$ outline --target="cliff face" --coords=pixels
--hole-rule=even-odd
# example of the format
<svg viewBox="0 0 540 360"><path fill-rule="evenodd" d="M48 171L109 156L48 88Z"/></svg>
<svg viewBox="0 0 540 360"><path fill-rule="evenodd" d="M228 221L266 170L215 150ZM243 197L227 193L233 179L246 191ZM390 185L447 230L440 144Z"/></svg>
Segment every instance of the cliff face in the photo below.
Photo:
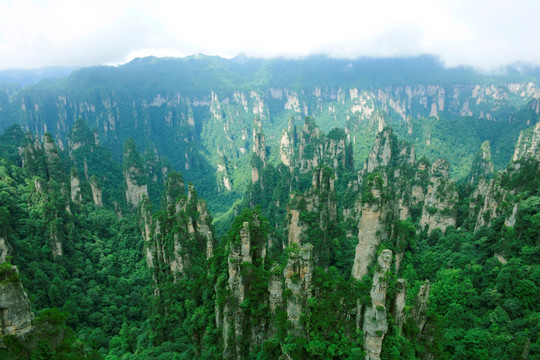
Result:
<svg viewBox="0 0 540 360"><path fill-rule="evenodd" d="M249 129L254 115L264 120L270 117L278 118L282 114L305 115L312 112L315 116L325 113L333 114L337 107L345 107L347 117L356 119L358 124L372 118L379 109L406 122L410 118L446 115L470 116L492 120L509 120L499 117L495 110L508 103L525 103L540 98L540 91L535 83L509 83L500 85L477 84L433 85L416 85L373 87L369 88L312 87L296 91L284 87L255 89L246 91L232 88L228 90L215 90L210 86L198 95L183 91L152 91L148 94L131 94L126 104L121 94L110 89L104 90L99 98L86 98L68 90L59 89L44 96L23 92L12 100L21 116L21 124L25 130L37 133L51 132L65 134L76 119L88 119L89 124L98 130L101 138L127 129L126 119L133 123L135 129L151 136L159 135L159 130L151 128L149 118L159 120L168 130L179 129L179 141L191 140L196 126L200 124L202 114L206 120L218 124L223 135L231 137L232 129L237 123L232 118L240 116L242 122L248 121ZM61 121L54 121L45 114L52 108L54 113L59 115Z"/></svg>
<svg viewBox="0 0 540 360"><path fill-rule="evenodd" d="M490 144L487 140L482 143L480 150L472 164L471 171L468 177L468 181L472 184L476 184L481 177L486 179L492 174L494 169L493 164L491 160L491 155Z"/></svg>
<svg viewBox="0 0 540 360"><path fill-rule="evenodd" d="M392 259L392 254L391 250L386 249L382 251L377 260L377 264L373 279L370 295L371 299L371 305L366 308L364 315L363 329L364 337L364 347L366 354L366 360L379 360L381 352L383 339L388 329L388 325L386 303L386 299L388 283L387 274L389 272Z"/></svg>
<svg viewBox="0 0 540 360"><path fill-rule="evenodd" d="M327 267L332 257L330 246L331 239L329 233L333 232L338 223L337 199L335 189L335 178L332 170L325 166L321 166L313 171L311 185L310 189L303 194L296 194L291 200L287 208L287 212L288 224L287 228L289 245L295 244L300 245L311 243L318 247L314 252L315 263L320 266Z"/></svg>
<svg viewBox="0 0 540 360"><path fill-rule="evenodd" d="M398 141L391 129L385 129L378 136L363 168L359 173L357 186L361 191L356 203L356 210L350 214L357 214L358 228L358 242L351 275L360 280L366 273L375 256L375 252L381 242L392 237L399 249L400 245L398 224L411 218L419 221L420 230L427 229L428 233L438 228L444 231L449 226L455 226L456 222L458 196L454 181L449 178L449 164L444 160L437 160L431 165L423 159L417 162L414 147ZM400 251L396 255L396 268L398 270L402 255Z"/></svg>
<svg viewBox="0 0 540 360"><path fill-rule="evenodd" d="M3 262L0 266L0 346L2 336L11 335L20 337L29 332L32 328L31 324L33 317L33 313L31 312L29 299L18 277L18 272L17 267Z"/></svg>
<svg viewBox="0 0 540 360"><path fill-rule="evenodd" d="M124 168L123 172L126 186L125 194L127 203L134 207L137 207L139 203L144 197L148 197L148 175L145 171L142 161L138 153L132 140L128 140L125 145L124 154Z"/></svg>
<svg viewBox="0 0 540 360"><path fill-rule="evenodd" d="M249 222L244 222L240 234L240 244L231 244L228 260L228 288L231 293L230 299L233 304L227 303L223 309L222 334L225 345L224 354L229 357L240 358L243 351L239 339L246 337L250 337L250 332L244 333L244 325L250 319L246 319L243 308L238 305L243 303L246 297L246 287L249 287L244 276L243 266L254 263L251 251L251 240L249 228ZM230 338L230 333L234 334L234 340Z"/></svg>
<svg viewBox="0 0 540 360"><path fill-rule="evenodd" d="M513 210L514 205L512 201L509 202L509 197L513 197L514 192L516 191L504 189L501 185L503 174L499 174L493 179L489 181L481 179L472 195L472 199L470 207L470 215L475 221L475 230L491 224L492 219L503 215L507 217L507 222L512 223L511 216L516 214Z"/></svg>
<svg viewBox="0 0 540 360"><path fill-rule="evenodd" d="M159 283L162 276L172 275L175 281L185 275L185 269L195 263L201 258L207 259L212 255L214 246L214 239L211 227L211 219L207 211L205 202L198 197L194 188L190 185L186 197L183 179L179 174L171 173L168 178L165 191L165 217L154 218L151 211L151 205L149 200L145 200L140 212L142 233L145 241L145 253L148 266L152 268L154 280Z"/></svg>
<svg viewBox="0 0 540 360"><path fill-rule="evenodd" d="M92 193L92 197L94 204L98 207L103 207L102 192L100 184L98 178L95 176L91 176L93 177L90 177L89 181L91 188Z"/></svg>
<svg viewBox="0 0 540 360"><path fill-rule="evenodd" d="M456 223L458 196L454 181L449 178L449 163L441 159L434 162L430 170L429 184L424 199L424 204L422 210L422 215L419 224L422 229L427 229L430 234L436 227L444 231L449 226L455 227Z"/></svg>
<svg viewBox="0 0 540 360"><path fill-rule="evenodd" d="M326 135L308 118L302 129L297 130L292 121L281 139L279 170L275 170L266 151L266 138L259 132L255 132L252 141L252 186L269 199L276 209L287 210L282 219L283 233L271 233L257 210L239 216L222 247L215 252L211 222L205 203L199 199L192 185L185 191L183 178L171 174L166 185L162 211L154 216L146 196L137 196L132 205L141 200L141 228L145 241L145 255L155 283L155 297L171 300L164 295L168 278L176 286L182 286L182 280L194 276L193 269L209 270L207 260L216 255L212 263L215 279L204 279L213 282L215 297L212 328L218 336L223 358L242 358L271 341L281 346L284 342L283 329L308 342L314 326L310 317L329 291L331 281L317 282L327 274L348 272L356 281L350 283L366 285L370 280L369 296L353 293L350 297L357 304L356 313L348 308L350 299L343 297L332 304L344 304L342 323L354 322L364 339L363 344L367 359L380 359L384 340L392 330L390 319L394 319L399 332L409 317L421 335L427 325L427 309L430 290L429 281L422 285L414 307L407 307L407 285L404 279L396 279L409 241L419 233L424 237L439 229L456 226L458 195L454 181L449 178L449 163L438 159L432 165L425 159L417 160L414 147L397 140L391 129L382 128L362 168L356 176L350 173L347 134L337 130ZM472 182L478 184L470 212L481 227L495 214L501 214L502 202L509 201L503 210L515 215L518 209L511 201L512 192L507 189L508 176L500 175L490 182L484 178L490 173L488 145L483 145L480 155L483 164ZM125 172L127 181L138 182L144 171L128 148ZM536 159L535 131L526 136L521 136L518 145L525 157ZM213 94L212 109L214 121L224 121L224 107ZM353 264L342 261L351 254L342 255L347 240L354 241L355 254ZM280 180L277 174L285 174L284 196L273 196L274 186ZM288 94L291 110L302 109L295 96ZM506 175L512 176L512 168L528 166L521 155ZM278 179L273 183L264 178L268 173ZM288 349L280 348L280 354L286 357ZM436 109L446 106L441 100ZM223 156L223 166L229 161ZM166 308L161 315L168 316Z"/></svg>
<svg viewBox="0 0 540 360"><path fill-rule="evenodd" d="M70 193L70 186L59 155L59 150L56 146L50 135L45 136L43 143L28 134L23 145L19 148L19 152L23 166L34 179L30 183L30 193L29 202L32 206L54 202L55 206L52 207L51 211L39 210L38 214L48 226L49 244L53 258L60 258L63 254L63 242L67 232L66 223L71 220ZM77 191L76 179L74 184L74 191Z"/></svg>
<svg viewBox="0 0 540 360"><path fill-rule="evenodd" d="M280 158L283 164L292 169L294 165L295 156L294 155L297 144L297 131L292 116L289 120L288 127L287 129L282 131L280 142Z"/></svg>
<svg viewBox="0 0 540 360"><path fill-rule="evenodd" d="M503 171L498 173L495 177L490 180L481 179L478 183L471 197L469 216L475 219L475 231L484 226L490 226L493 219L503 216L505 219L505 226L514 226L515 222L515 217L519 209L519 200L515 196L519 190L519 184L515 183L514 179L519 176L520 171L527 169L529 176L537 176L540 171L537 164L540 159L540 150L538 146L540 142L540 122L527 130L522 131L517 142L511 164Z"/></svg>
<svg viewBox="0 0 540 360"><path fill-rule="evenodd" d="M520 159L525 158L533 158L540 161L540 122L538 122L532 128L526 131L522 131L517 142L514 153L512 159L515 162Z"/></svg>
<svg viewBox="0 0 540 360"><path fill-rule="evenodd" d="M421 286L418 293L414 303L414 307L411 312L410 316L414 321L419 331L417 335L419 339L422 335L425 326L427 322L427 317L428 301L431 287L430 282L426 280Z"/></svg>
<svg viewBox="0 0 540 360"><path fill-rule="evenodd" d="M312 254L313 246L310 244L304 244L301 248L297 247L289 253L288 261L283 273L285 281L285 289L289 291L289 295L286 301L287 320L291 323L293 332L298 335L303 335L303 325L300 320L307 299L311 298L311 284L313 275L314 265Z"/></svg>
<svg viewBox="0 0 540 360"><path fill-rule="evenodd" d="M80 181L77 173L73 171L72 172L70 180L70 186L71 200L76 203L81 203L82 199L81 189L80 185Z"/></svg>
<svg viewBox="0 0 540 360"><path fill-rule="evenodd" d="M133 79L126 83L112 83L101 88L98 95L75 86L78 82L40 91L23 91L12 97L10 104L0 104L0 124L7 124L17 118L23 129L40 135L50 131L59 144L66 144L71 153L84 148L95 151L100 145L112 147L114 155L121 156L123 142L129 137L136 139L139 147L154 144L160 154L180 154L170 157L174 169L189 170L186 176L207 196L216 192L230 195L230 204L238 199L249 173L249 151L253 144L250 134L255 128L253 118L258 117L264 125L269 145L279 144L281 161L288 167L300 158L293 151L299 151L303 154L300 167L305 173L324 162L321 158L327 153L343 152L343 141L336 139L318 144L318 135L311 130L300 128L295 132L291 126L280 138L280 131L291 117L297 121L306 114L327 119L326 123L344 127L348 142L355 145L355 151L369 152L364 143L365 137L372 139L387 123L406 124L410 135L413 131L412 119L431 117L451 118L458 116L470 116L491 121L512 121L508 112L500 112L495 109L521 107L533 100L531 107L536 110L540 91L534 83L511 83L495 85L485 83L441 85L436 84L382 85L360 88L344 85L311 84L306 87L293 89L284 85L252 85L260 81L242 83L243 75L227 86L209 81L200 89L193 83L183 81L169 87L136 91L128 85L141 74L132 74ZM131 181L128 202L134 205L144 193L144 185ZM94 173L82 171L84 159L80 159L80 176L86 180ZM217 180L210 187L206 185L207 175L211 171ZM332 154L332 161L341 162L341 158ZM70 129L75 129L80 136L71 136Z"/></svg>
<svg viewBox="0 0 540 360"><path fill-rule="evenodd" d="M216 320L217 326L220 331L223 344L223 357L228 358L241 359L255 347L261 345L269 336L271 327L266 309L270 306L275 312L281 301L281 282L274 278L270 285L266 285L268 281L264 275L267 240L266 235L266 224L262 222L257 213L251 213L244 216L245 221L240 225L235 234L229 237L226 276L226 289L216 288L217 296L225 298L222 305L216 304ZM273 286L270 298L268 286ZM252 306L256 311L249 311L247 306Z"/></svg>
<svg viewBox="0 0 540 360"><path fill-rule="evenodd" d="M353 262L352 276L357 279L361 279L367 272L368 268L371 263L376 250L382 239L387 236L384 227L386 215L381 208L381 192L382 180L377 183L380 178L372 178L372 184L366 184L371 187L368 194L371 196L370 201L361 205L360 212L361 213L358 225L358 243L356 247L354 264Z"/></svg>
<svg viewBox="0 0 540 360"><path fill-rule="evenodd" d="M252 152L253 150L252 161L252 178L251 176L252 183L256 183L259 179L259 174L266 166L267 162L266 147L265 136L261 133L253 133L253 147Z"/></svg>
<svg viewBox="0 0 540 360"><path fill-rule="evenodd" d="M125 194L127 203L135 207L137 207L139 203L144 197L148 197L148 184L141 184L134 178L137 176L142 176L142 172L141 172L136 168L132 167L125 174L126 190Z"/></svg>
<svg viewBox="0 0 540 360"><path fill-rule="evenodd" d="M301 173L306 173L311 171L320 165L325 165L334 169L342 169L346 167L352 166L350 159L352 155L352 149L347 146L348 144L346 133L341 129L336 128L332 130L326 135L319 129L312 118L306 117L300 131L290 118L288 128L282 132L280 143L280 159L292 172L296 169Z"/></svg>
<svg viewBox="0 0 540 360"><path fill-rule="evenodd" d="M0 263L3 263L7 261L7 256L11 255L10 254L10 246L7 241L5 237L1 236L0 237Z"/></svg>

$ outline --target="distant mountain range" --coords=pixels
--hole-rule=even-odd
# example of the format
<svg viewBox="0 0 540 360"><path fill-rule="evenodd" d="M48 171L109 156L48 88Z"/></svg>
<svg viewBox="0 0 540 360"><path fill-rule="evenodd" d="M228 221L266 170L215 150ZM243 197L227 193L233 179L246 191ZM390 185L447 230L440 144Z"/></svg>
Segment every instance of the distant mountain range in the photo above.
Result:
<svg viewBox="0 0 540 360"><path fill-rule="evenodd" d="M224 199L222 207L212 209L219 215L241 196L248 181L252 133L259 125L266 134L271 160L275 161L281 133L291 118L298 123L306 116L312 116L324 132L343 126L353 145L358 167L367 154L378 131L390 124L401 137L415 144L420 155L433 160L442 156L450 159L452 177L465 177L477 150L484 140L491 141L494 166L499 169L507 164L519 132L534 123L539 112L538 70L510 68L497 75L480 74L469 68L445 69L436 58L428 56L404 58L342 60L319 56L302 59L254 59L241 56L229 60L213 56L195 55L184 58L139 58L120 66L101 66L76 69L54 68L37 71L4 71L3 75L24 84L43 79L22 89L11 86L0 92L0 132L15 122L36 134L51 133L61 147L67 147L67 136L76 118L84 120L104 145L111 149L118 160L122 155L124 141L131 137L141 150L148 149L170 160L172 168L182 171L208 199L219 195ZM210 172L215 181L208 182Z"/></svg>

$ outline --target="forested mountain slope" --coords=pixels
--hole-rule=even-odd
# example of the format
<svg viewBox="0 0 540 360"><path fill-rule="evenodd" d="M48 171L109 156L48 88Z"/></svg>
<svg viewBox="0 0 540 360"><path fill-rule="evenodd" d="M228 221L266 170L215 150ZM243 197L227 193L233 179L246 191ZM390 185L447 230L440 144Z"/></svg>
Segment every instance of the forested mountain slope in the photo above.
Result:
<svg viewBox="0 0 540 360"><path fill-rule="evenodd" d="M451 174L453 178L466 177L477 149L486 140L490 141L495 169L504 168L510 159L519 131L533 125L538 117L540 92L534 72L520 72L510 69L504 74L495 76L480 75L469 69L444 69L434 58L376 59L342 60L315 57L299 60L275 59L268 60L240 57L228 59L198 55L181 59L144 58L116 67L95 67L79 69L65 78L46 80L15 93L0 92L0 129L6 129L14 123L40 137L49 131L60 148L68 149L68 136L76 119L83 119L95 135L97 143L109 149L116 160L121 160L125 140L132 137L142 153L156 153L184 175L210 203L210 208L218 219L240 198L249 182L251 134L259 123L267 138L266 145L272 148L280 147L281 132L292 116L297 125L306 116L314 116L322 130L328 132L334 127L343 127L353 148L358 167L368 154L377 132L391 125L400 136L415 145L420 156L426 156L431 162L443 156L452 162Z"/></svg>
<svg viewBox="0 0 540 360"><path fill-rule="evenodd" d="M505 75L485 76L466 69L444 69L433 58L336 60L318 57L300 60L224 59L199 55L182 59L145 58L117 67L83 68L65 77L22 88L5 87L0 93L0 272L0 357L8 359L56 358L157 359L533 359L539 357L540 237L540 89L534 76L509 70Z"/></svg>
<svg viewBox="0 0 540 360"><path fill-rule="evenodd" d="M470 175L460 182L450 178L450 162L417 157L417 149L386 126L378 132L365 159L355 159L354 144L343 127L325 132L317 126L317 119L307 117L300 126L292 118L282 132L278 148L268 147L263 125L255 121L250 137L248 182L243 197L228 215L234 218L224 237L216 236L206 204L193 185L185 186L183 177L153 152L140 153L132 140L125 141L121 165L81 119L71 127L63 151L49 134L41 140L12 126L0 138L1 207L0 258L3 262L0 295L2 345L0 352L6 359L34 357L131 359L168 358L338 358L395 359L440 358L531 359L540 355L538 331L540 200L540 122L520 134L509 166L494 175L490 145L478 146ZM163 187L161 196L151 194Z"/></svg>

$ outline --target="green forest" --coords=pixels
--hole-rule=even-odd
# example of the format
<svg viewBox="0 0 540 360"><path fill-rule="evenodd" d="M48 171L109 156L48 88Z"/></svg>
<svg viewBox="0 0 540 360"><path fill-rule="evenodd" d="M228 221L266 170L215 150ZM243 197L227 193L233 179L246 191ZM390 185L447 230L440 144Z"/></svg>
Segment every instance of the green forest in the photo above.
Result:
<svg viewBox="0 0 540 360"><path fill-rule="evenodd" d="M413 171L397 158L368 175L357 188L350 188L356 176L351 159L334 168L330 157L309 172L291 171L282 164L264 166L254 154L254 167L260 166L260 180L249 185L240 214L236 216L225 236L213 239L213 256L206 256L206 240L200 229L201 205L193 188L187 194L181 174L169 172L161 197L152 208L151 196L136 208L112 201L121 198L122 168L145 167L152 162L137 153L132 141L125 144L131 151L120 166L105 149L77 149L78 156L67 157L46 136L43 143L14 126L2 135L1 186L1 236L8 245L9 253L1 267L4 274L17 264L20 276L5 278L2 283L20 281L27 291L35 317L30 338L4 337L2 352L9 359L73 358L136 359L159 358L279 358L283 353L292 358L364 358L362 330L351 315L360 306L369 306L374 265L361 280L350 276L359 226L342 212L355 206L355 197L363 204L390 200L402 180L387 178L398 169ZM539 355L538 320L540 204L538 159L520 159L493 178L505 206L519 205L513 226L505 225L505 215L485 213L489 225L475 228L475 220L470 215L481 203L474 198L477 184L464 181L457 181L457 224L430 232L420 228L418 210L405 220L386 218L392 234L378 245L377 254L386 248L403 255L398 274L395 263L385 275L387 286L386 302L379 307L389 315L380 359L422 358L427 355L447 359L498 359L533 358ZM298 319L291 319L285 304L270 310L269 287L310 245L313 251L308 298L301 286L284 289L282 296L287 305L293 300L303 309ZM74 200L69 196L68 181L81 174L79 156L85 156L88 173L111 182L103 184L103 207L92 202L90 179L81 181L81 197ZM231 256L241 251L244 228L248 229L252 250L239 266L243 290L241 304L226 283L231 279ZM300 242L289 243L287 224L292 209L298 209L305 228ZM416 293L427 280L431 285L428 304L418 321ZM308 140L315 149L327 140L340 139L337 131ZM403 290L407 295L402 315L393 310L395 299ZM186 267L175 273L169 265L176 250ZM216 320L219 316L239 327L226 334ZM84 143L85 127L80 121L71 136ZM144 258L149 248L154 253L152 266ZM286 279L303 284L299 272ZM383 192L381 199L372 196L374 187ZM406 146L391 135L392 146ZM151 235L145 239L144 226L150 226ZM189 222L196 227L195 232L186 231ZM175 236L184 250L174 248ZM315 123L303 129L314 132ZM310 159L309 148L301 155ZM212 233L211 218L205 220ZM288 209L276 206L285 203Z"/></svg>
<svg viewBox="0 0 540 360"><path fill-rule="evenodd" d="M504 97L487 99L490 91L504 91L505 78L488 79L470 72L443 72L428 58L385 64L364 60L367 73L355 75L366 88L342 90L348 85L341 63L319 58L305 68L294 62L252 60L242 66L220 58L184 58L182 68L172 60L140 59L118 68L82 68L66 78L29 87L2 101L0 147L0 359L14 359L533 359L540 358L540 126L537 100L509 90ZM405 79L379 74L392 66L411 68ZM376 98L374 89L390 77L394 89ZM151 64L158 65L159 91L146 72ZM194 72L202 67L216 72L202 84ZM319 83L327 84L320 95L310 95ZM408 101L405 85L418 86ZM177 82L194 94L177 94ZM454 85L462 94L444 99ZM325 68L329 79L311 74ZM437 78L441 87L422 86ZM24 103L27 110L15 109L18 100Z"/></svg>

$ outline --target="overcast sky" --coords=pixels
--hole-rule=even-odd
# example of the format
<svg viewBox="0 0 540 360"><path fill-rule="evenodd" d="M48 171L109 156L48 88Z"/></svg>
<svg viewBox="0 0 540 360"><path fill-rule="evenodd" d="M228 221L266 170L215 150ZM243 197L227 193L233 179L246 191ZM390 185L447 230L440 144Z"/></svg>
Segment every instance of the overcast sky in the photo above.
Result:
<svg viewBox="0 0 540 360"><path fill-rule="evenodd" d="M337 0L318 1L314 0L192 0L188 1L134 0L81 1L71 0L0 0L0 69L51 66L81 66L124 63L136 57L152 55L159 56L184 56L196 53L233 57L239 53L260 57L282 56L297 57L312 54L327 54L334 57L349 58L362 56L385 57L430 54L438 56L448 66L467 65L488 71L517 62L540 66L540 0L357 0L353 1Z"/></svg>

